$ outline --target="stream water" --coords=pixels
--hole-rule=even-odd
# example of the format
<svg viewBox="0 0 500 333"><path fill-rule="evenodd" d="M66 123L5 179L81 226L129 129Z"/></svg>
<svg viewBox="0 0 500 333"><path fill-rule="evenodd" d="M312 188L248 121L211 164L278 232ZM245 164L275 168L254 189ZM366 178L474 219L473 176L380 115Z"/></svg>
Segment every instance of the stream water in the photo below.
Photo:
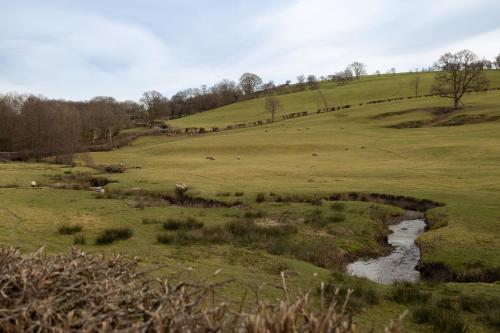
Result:
<svg viewBox="0 0 500 333"><path fill-rule="evenodd" d="M415 269L420 259L420 251L415 241L420 234L424 232L426 224L423 220L406 220L389 227L393 232L388 237L388 242L393 248L391 255L365 260L360 260L352 263L347 266L348 274L367 278L373 281L385 284L390 284L399 281L409 281L413 282L419 280L421 274Z"/></svg>

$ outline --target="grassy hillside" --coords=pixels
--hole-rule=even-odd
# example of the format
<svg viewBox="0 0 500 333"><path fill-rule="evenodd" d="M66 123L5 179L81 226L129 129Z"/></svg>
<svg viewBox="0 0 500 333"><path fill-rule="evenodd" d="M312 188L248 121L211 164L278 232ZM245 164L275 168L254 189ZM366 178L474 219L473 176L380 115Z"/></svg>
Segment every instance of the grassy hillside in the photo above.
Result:
<svg viewBox="0 0 500 333"><path fill-rule="evenodd" d="M187 274L207 278L221 267L220 279L233 278L237 281L226 292L232 297L241 297L245 288L264 286L263 293L270 298L278 295L279 271L286 271L292 286L304 288L331 279L340 286L350 285L363 291L355 296L361 310L355 319L367 328L379 328L408 308L414 313L419 304L393 300L393 288L346 279L340 272L331 277L331 270L341 270L343 263L357 257L379 255L388 251L379 240L388 233L382 220L402 211L395 207L367 202L344 202L332 208L330 202L315 200L337 192L374 192L430 199L446 205L429 211L430 230L419 238L424 264L443 266L458 276L479 276L500 269L500 233L498 205L500 197L500 91L470 94L463 99L466 107L457 111L448 111L449 100L434 97L363 106L295 119L257 127L197 136L169 137L145 137L122 149L79 156L76 168L30 163L0 163L0 242L32 251L45 244L50 252L61 251L73 245L75 235L85 236L86 244L77 245L88 251L117 251L139 256L146 267L160 266L159 275L195 268ZM461 311L472 332L494 332L498 327L476 307L466 311L463 298L500 297L500 284L460 284L422 285L426 293L432 294L432 304L445 303ZM408 76L400 75L393 82L390 77L368 78L343 87L323 87L332 97L345 90L341 104L396 95L390 87L407 87ZM263 114L247 106L260 101L250 101L175 121L180 126L205 126L261 118ZM186 182L190 187L188 194L227 203L242 201L237 206L205 208L194 205L171 204L154 194L172 195L175 182ZM116 182L106 185L110 195L98 195L89 191L53 188L65 185L76 188L79 173L99 174ZM94 241L105 229L129 227L133 233L131 238L99 246ZM311 91L280 97L297 110L315 106ZM170 219L183 222L191 216L204 225L196 230L166 230L162 224ZM92 166L119 163L129 167L123 174L103 174ZM431 325L415 323L411 316L405 323L410 332L431 332ZM84 229L74 235L64 235L58 232L59 225L77 225ZM28 188L33 179L43 185L41 189ZM371 290L380 295L376 302L370 295ZM385 93L376 92L385 83ZM319 276L310 283L314 272ZM157 236L165 236L161 244Z"/></svg>
<svg viewBox="0 0 500 333"><path fill-rule="evenodd" d="M329 107L350 104L355 105L359 103L375 100L392 98L414 96L415 92L409 83L418 75L420 80L419 96L429 94L434 80L434 73L407 73L394 75L366 76L340 87L335 83L321 83L321 90L327 102ZM169 121L172 126L179 127L220 127L270 118L269 114L264 111L264 99L260 98L230 105L217 109L187 117ZM323 100L317 90L308 90L303 92L278 96L282 107L277 114L278 117L290 113L306 111L312 112L325 107ZM492 87L500 87L500 71L492 70L487 72Z"/></svg>

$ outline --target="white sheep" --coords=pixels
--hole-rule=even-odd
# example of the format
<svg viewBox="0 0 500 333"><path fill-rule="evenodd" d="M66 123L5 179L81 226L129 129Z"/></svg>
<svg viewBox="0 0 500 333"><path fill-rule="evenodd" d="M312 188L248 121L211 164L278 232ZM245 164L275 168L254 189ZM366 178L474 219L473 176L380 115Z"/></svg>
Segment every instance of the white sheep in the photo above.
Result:
<svg viewBox="0 0 500 333"><path fill-rule="evenodd" d="M38 187L37 186L37 185L36 181L32 181L31 183L31 187L34 188Z"/></svg>

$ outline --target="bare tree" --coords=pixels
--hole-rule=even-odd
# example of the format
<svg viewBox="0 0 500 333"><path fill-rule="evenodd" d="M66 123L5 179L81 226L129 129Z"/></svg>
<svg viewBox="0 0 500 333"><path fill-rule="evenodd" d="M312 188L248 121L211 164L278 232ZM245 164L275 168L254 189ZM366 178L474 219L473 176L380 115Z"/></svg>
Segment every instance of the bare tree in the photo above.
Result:
<svg viewBox="0 0 500 333"><path fill-rule="evenodd" d="M263 82L261 78L255 74L251 73L245 73L240 77L239 82L242 90L245 95L250 95L254 93L262 84Z"/></svg>
<svg viewBox="0 0 500 333"><path fill-rule="evenodd" d="M282 107L281 103L277 97L273 95L271 95L266 97L265 102L265 111L271 113L271 119L274 123L276 112Z"/></svg>
<svg viewBox="0 0 500 333"><path fill-rule="evenodd" d="M396 75L396 67L395 69L394 67L390 69L389 72L390 74L395 75Z"/></svg>
<svg viewBox="0 0 500 333"><path fill-rule="evenodd" d="M319 83L317 77L314 75L312 74L307 77L307 83L311 90L312 89L319 89L320 84Z"/></svg>
<svg viewBox="0 0 500 333"><path fill-rule="evenodd" d="M500 70L500 54L495 58L494 62L496 69Z"/></svg>
<svg viewBox="0 0 500 333"><path fill-rule="evenodd" d="M419 95L419 89L421 81L421 79L419 75L417 75L412 79L411 79L409 84L411 88L415 90L415 97L418 97Z"/></svg>
<svg viewBox="0 0 500 333"><path fill-rule="evenodd" d="M152 90L144 93L140 101L143 105L147 114L147 119L146 119L148 126L152 128L157 118L161 112L161 108L163 103L165 103L165 99L162 94L156 91Z"/></svg>
<svg viewBox="0 0 500 333"><path fill-rule="evenodd" d="M352 71L356 79L359 79L362 75L366 74L366 67L363 63L356 61L349 65L349 67Z"/></svg>
<svg viewBox="0 0 500 333"><path fill-rule="evenodd" d="M483 70L483 62L472 52L468 50L463 50L454 54L450 53L443 54L436 64L436 67L439 71L435 78L435 82L433 87L433 91L441 96L453 99L454 108L458 109L460 100L467 91L474 90L479 90L487 88L489 81L487 80Z"/></svg>

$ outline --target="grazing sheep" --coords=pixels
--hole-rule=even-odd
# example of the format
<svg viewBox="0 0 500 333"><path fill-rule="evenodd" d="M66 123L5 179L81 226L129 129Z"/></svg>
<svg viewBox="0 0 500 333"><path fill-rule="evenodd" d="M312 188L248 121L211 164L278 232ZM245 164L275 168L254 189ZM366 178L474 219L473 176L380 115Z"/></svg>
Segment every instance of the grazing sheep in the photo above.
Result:
<svg viewBox="0 0 500 333"><path fill-rule="evenodd" d="M31 183L31 187L34 188L38 187L37 186L37 185L36 181L32 181Z"/></svg>
<svg viewBox="0 0 500 333"><path fill-rule="evenodd" d="M237 160L241 160L241 157L239 156L238 155Z"/></svg>
<svg viewBox="0 0 500 333"><path fill-rule="evenodd" d="M184 183L181 182L177 183L176 182L175 188L176 192L182 194L189 190L189 186Z"/></svg>
<svg viewBox="0 0 500 333"><path fill-rule="evenodd" d="M209 156L205 158L208 160L210 160L214 161L217 159L213 158L215 157Z"/></svg>
<svg viewBox="0 0 500 333"><path fill-rule="evenodd" d="M313 151L312 156L315 157L319 156L319 154L318 153L314 153Z"/></svg>

